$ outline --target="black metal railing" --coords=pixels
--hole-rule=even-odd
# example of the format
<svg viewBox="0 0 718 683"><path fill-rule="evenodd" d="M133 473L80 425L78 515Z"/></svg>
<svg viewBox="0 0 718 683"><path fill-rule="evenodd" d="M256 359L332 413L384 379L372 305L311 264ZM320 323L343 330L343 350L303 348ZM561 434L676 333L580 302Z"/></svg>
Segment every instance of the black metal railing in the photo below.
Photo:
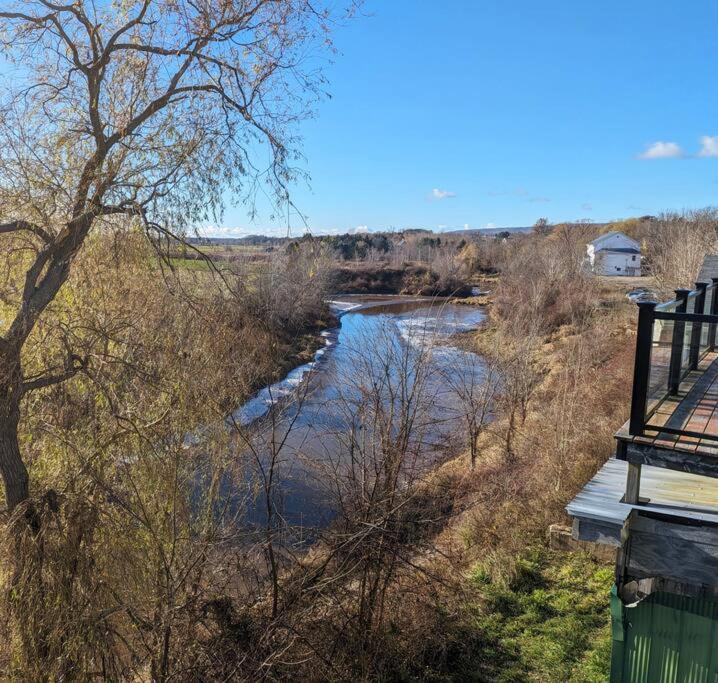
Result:
<svg viewBox="0 0 718 683"><path fill-rule="evenodd" d="M718 440L718 434L698 433L664 424L652 427L650 420L666 399L679 395L681 382L692 372L698 370L704 358L716 349L716 327L718 323L718 278L713 278L711 283L698 282L693 290L681 289L675 290L676 299L662 304L651 301L639 301L636 350L629 429L630 435L642 435L647 430L654 429L663 432Z"/></svg>

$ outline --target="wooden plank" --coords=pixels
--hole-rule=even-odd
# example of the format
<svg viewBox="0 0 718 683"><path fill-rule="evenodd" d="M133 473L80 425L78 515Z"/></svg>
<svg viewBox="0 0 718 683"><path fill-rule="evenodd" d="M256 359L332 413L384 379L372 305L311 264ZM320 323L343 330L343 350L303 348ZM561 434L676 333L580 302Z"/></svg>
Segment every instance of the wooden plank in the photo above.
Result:
<svg viewBox="0 0 718 683"><path fill-rule="evenodd" d="M683 471L697 471L679 465L677 458L657 454L658 450L674 450L681 454L692 453L718 459L718 439L700 437L718 436L718 352L710 352L700 362L698 369L689 373L680 384L678 396L666 398L649 420L644 434L640 436L629 435L627 422L616 434L616 438L646 451L643 458L635 456L630 461L638 463L647 463L649 459L663 461L660 465ZM703 458L686 462L697 462L700 468L698 473L713 476L714 466ZM683 434L673 434L662 431L661 427L696 432L698 436L690 436Z"/></svg>
<svg viewBox="0 0 718 683"><path fill-rule="evenodd" d="M688 523L708 523L718 527L718 487L712 480L687 473L649 467L641 469L641 496L650 500L647 504L629 505L623 501L625 492L628 464L622 460L610 459L604 465L567 506L567 510L574 520L574 524L582 523L597 524L610 527L615 535L619 534L625 521L633 511L683 519Z"/></svg>
<svg viewBox="0 0 718 683"><path fill-rule="evenodd" d="M705 398L706 405L712 407L705 429L705 434L718 434L718 375L706 393ZM707 439L703 439L699 445L698 449L704 452L710 453L714 455L718 455L718 442Z"/></svg>
<svg viewBox="0 0 718 683"><path fill-rule="evenodd" d="M701 362L697 370L693 370L684 378L679 387L677 396L669 397L665 399L664 403L673 402L677 402L679 407L682 403L689 410L696 399L711 391L715 381L718 376L718 363L715 362L718 357L718 353L710 352Z"/></svg>
<svg viewBox="0 0 718 683"><path fill-rule="evenodd" d="M627 504L636 504L639 502L640 488L641 464L629 461L627 475L626 486L626 490L624 499Z"/></svg>
<svg viewBox="0 0 718 683"><path fill-rule="evenodd" d="M686 421L685 428L689 431L704 433L708 426L710 417L716 407L716 403L710 399L710 392L715 383L715 373L708 373L704 375L705 381L696 384L694 388L702 390L703 394L699 396L695 402L693 409ZM690 443L698 447L702 440L691 436ZM682 443L690 439L687 438L681 438Z"/></svg>
<svg viewBox="0 0 718 683"><path fill-rule="evenodd" d="M692 452L682 448L663 448L652 445L651 446L630 442L626 444L625 455L621 458L630 463L659 467L711 477L718 478L718 458L713 455L702 453L696 450Z"/></svg>
<svg viewBox="0 0 718 683"><path fill-rule="evenodd" d="M632 529L630 551L628 561L628 573L632 576L660 576L676 581L713 587L718 587L718 546L705 544L669 537L665 534L649 533Z"/></svg>
<svg viewBox="0 0 718 683"><path fill-rule="evenodd" d="M631 534L635 531L644 532L650 534L661 535L667 538L678 539L700 544L716 546L716 551L718 554L718 525L703 522L694 524L678 522L675 518L672 522L668 522L666 516L659 520L653 516L648 516L642 512L638 512L631 521L630 526Z"/></svg>
<svg viewBox="0 0 718 683"><path fill-rule="evenodd" d="M707 438L703 438L700 442L697 450L704 453L710 454L714 456L718 455L718 442L713 439ZM716 433L714 430L718 427L718 401L714 406L710 414L707 418L705 433L709 435Z"/></svg>
<svg viewBox="0 0 718 683"><path fill-rule="evenodd" d="M582 519L582 520L575 519L574 523L573 537L578 540L592 543L596 543L617 548L621 547L621 539L620 528L615 526L589 520Z"/></svg>

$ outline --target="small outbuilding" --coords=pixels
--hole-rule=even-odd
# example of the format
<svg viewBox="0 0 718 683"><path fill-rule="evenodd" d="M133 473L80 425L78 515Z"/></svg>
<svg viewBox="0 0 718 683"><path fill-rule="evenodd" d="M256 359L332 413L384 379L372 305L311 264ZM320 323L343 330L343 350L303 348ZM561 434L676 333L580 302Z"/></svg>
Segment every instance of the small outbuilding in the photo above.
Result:
<svg viewBox="0 0 718 683"><path fill-rule="evenodd" d="M587 260L590 270L596 274L611 276L641 276L641 252L639 243L621 232L613 231L600 236L587 245Z"/></svg>

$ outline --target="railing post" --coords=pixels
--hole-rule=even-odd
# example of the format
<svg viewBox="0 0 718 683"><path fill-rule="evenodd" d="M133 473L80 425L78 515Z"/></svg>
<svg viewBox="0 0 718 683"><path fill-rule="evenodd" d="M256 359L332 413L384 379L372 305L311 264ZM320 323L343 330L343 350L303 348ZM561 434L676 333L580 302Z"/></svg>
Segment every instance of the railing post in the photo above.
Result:
<svg viewBox="0 0 718 683"><path fill-rule="evenodd" d="M711 315L718 315L718 278L712 278L712 284L713 292L710 311ZM715 350L716 344L716 324L712 322L709 326L708 346L711 351Z"/></svg>
<svg viewBox="0 0 718 683"><path fill-rule="evenodd" d="M639 504L640 500L641 463L628 463L626 487L624 498L624 502L630 504Z"/></svg>
<svg viewBox="0 0 718 683"><path fill-rule="evenodd" d="M669 394L677 395L681 379L681 366L684 346L685 328L685 322L676 320L674 323L672 336L668 383ZM687 306L687 300L690 290L686 289L676 289L675 293L677 301L676 310L677 313L685 313Z"/></svg>
<svg viewBox="0 0 718 683"><path fill-rule="evenodd" d="M695 370L698 365L700 350L700 343L702 328L702 323L695 321L692 325L690 348L689 365L690 369ZM703 314L706 294L707 283L698 282L694 284L698 293L695 300L694 313L699 314Z"/></svg>
<svg viewBox="0 0 718 683"><path fill-rule="evenodd" d="M654 315L654 311L657 304L652 301L637 302L639 310L638 317L636 347L629 430L631 435L641 435L644 431L647 401L647 396L649 379Z"/></svg>

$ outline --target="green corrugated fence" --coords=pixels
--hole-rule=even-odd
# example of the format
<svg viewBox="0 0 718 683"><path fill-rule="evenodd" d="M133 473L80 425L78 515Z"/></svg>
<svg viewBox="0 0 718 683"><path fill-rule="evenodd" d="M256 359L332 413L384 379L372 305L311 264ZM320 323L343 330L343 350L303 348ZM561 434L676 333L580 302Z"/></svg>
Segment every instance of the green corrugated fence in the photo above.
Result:
<svg viewBox="0 0 718 683"><path fill-rule="evenodd" d="M611 596L611 609L613 642L611 676L611 683L718 683L718 601L707 599L694 599L661 592L654 593L634 607L625 607L621 602L614 586Z"/></svg>

